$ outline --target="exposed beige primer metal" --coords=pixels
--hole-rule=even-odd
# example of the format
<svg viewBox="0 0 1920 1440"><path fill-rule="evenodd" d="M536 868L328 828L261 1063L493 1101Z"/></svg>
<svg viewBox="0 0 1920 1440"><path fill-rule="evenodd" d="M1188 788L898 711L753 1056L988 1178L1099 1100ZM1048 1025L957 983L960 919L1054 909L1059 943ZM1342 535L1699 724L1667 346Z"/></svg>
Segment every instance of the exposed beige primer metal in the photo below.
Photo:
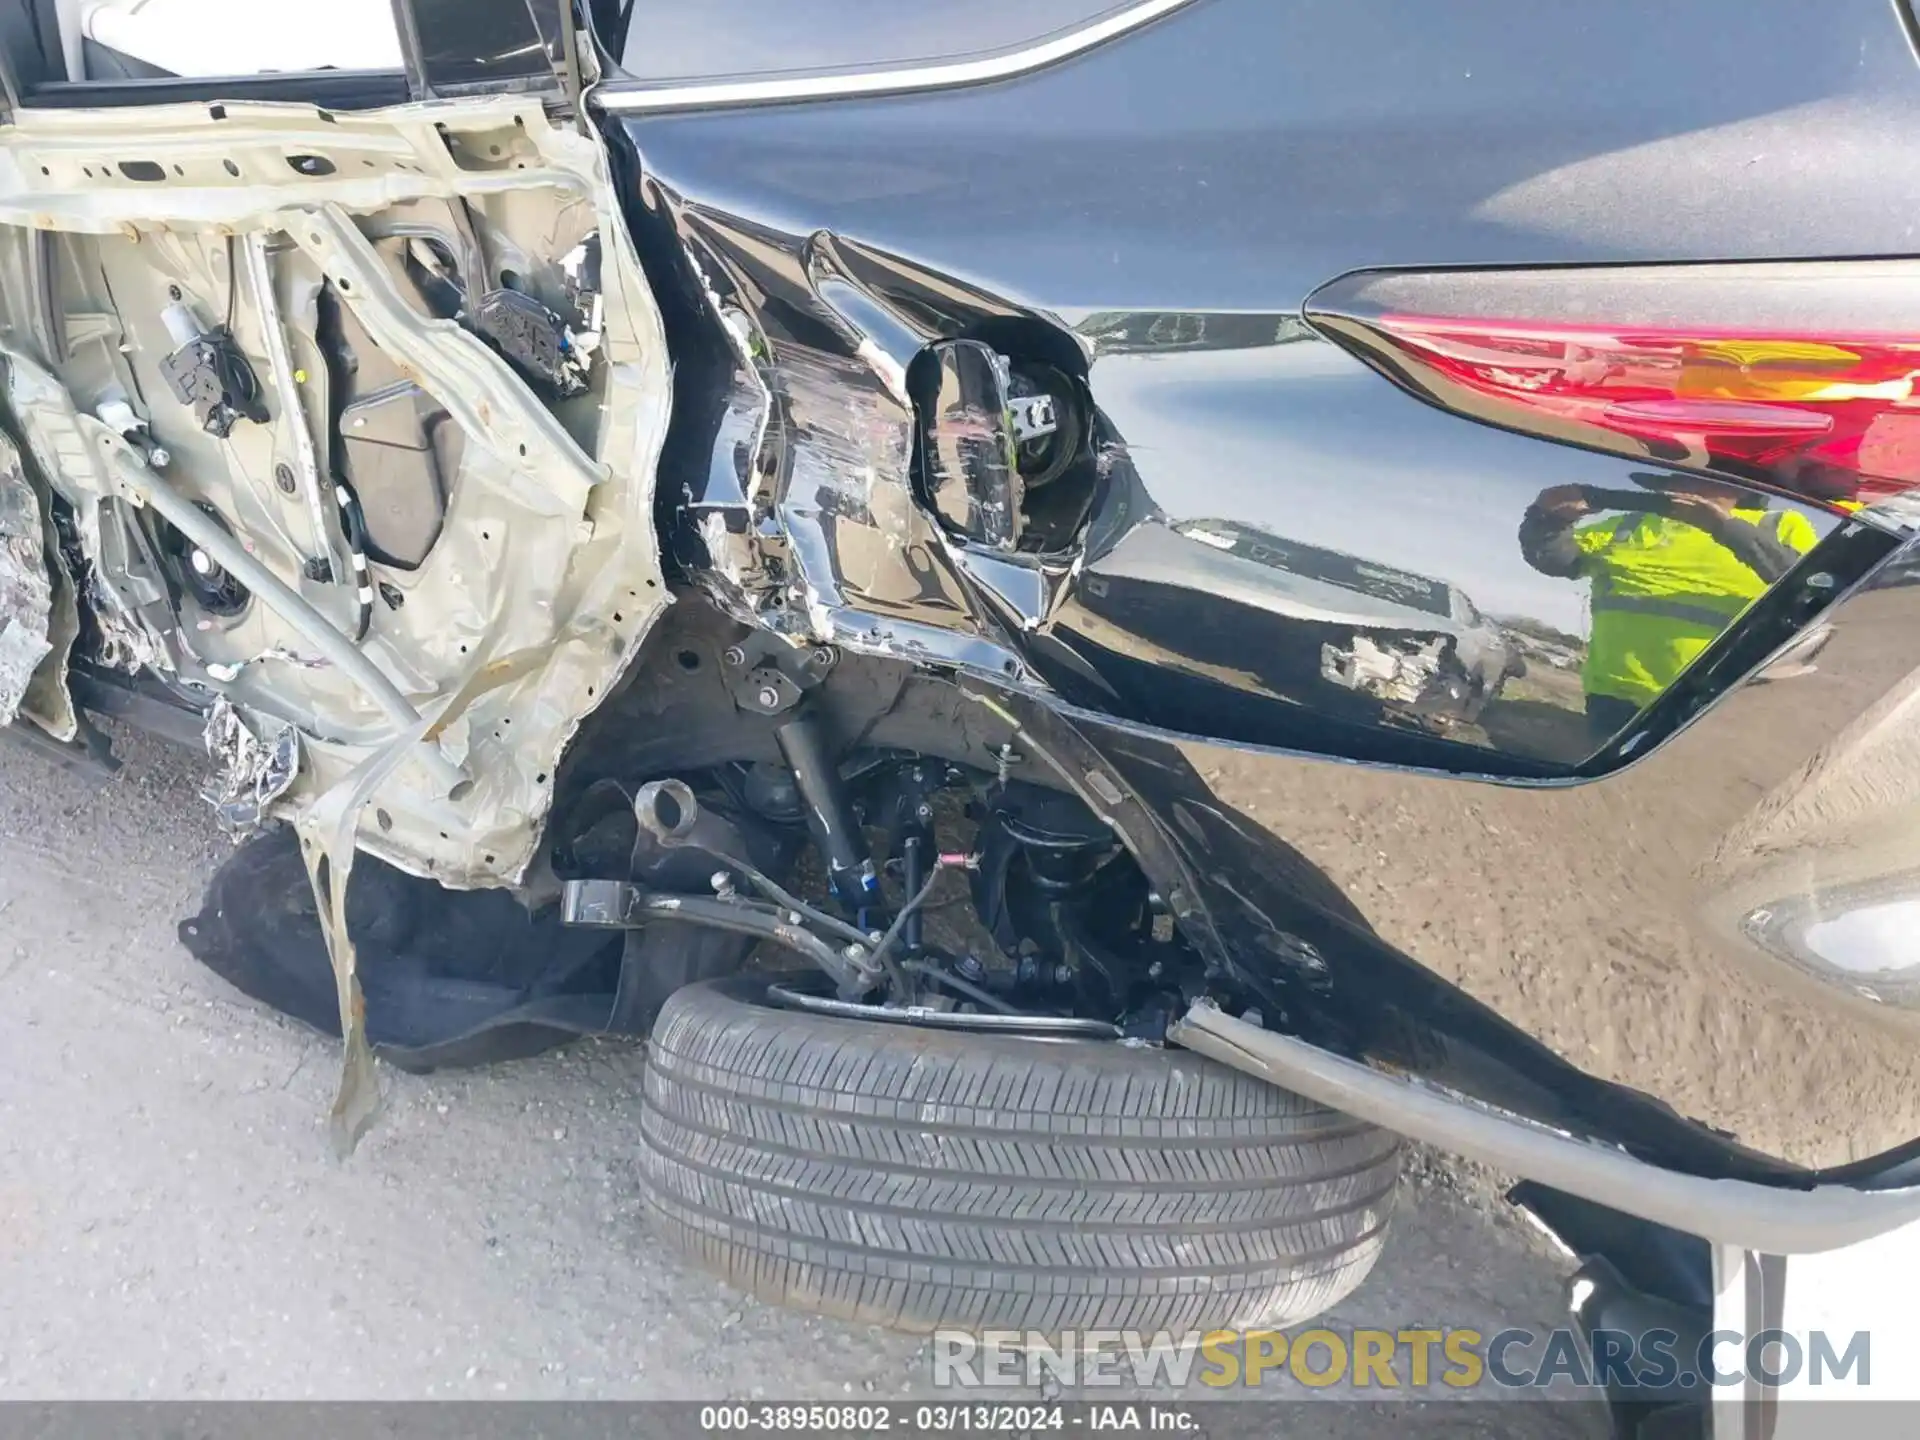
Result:
<svg viewBox="0 0 1920 1440"><path fill-rule="evenodd" d="M248 571L255 601L237 616L196 612L130 573L120 578L134 603L111 603L98 578L79 577L116 647L107 663L153 666L168 684L301 734L301 772L274 807L292 821L416 727L418 763L389 763L351 818L358 846L408 871L459 887L516 884L534 863L563 753L583 719L609 695L667 601L653 525L653 476L672 400L664 329L622 221L599 139L551 124L536 98L489 96L340 113L289 103L182 104L113 110L21 110L0 134L0 347L10 399L38 473L73 513L82 549L97 573L103 538L124 531L110 507L137 499ZM316 330L318 296L350 318L363 345L429 398L457 431L437 538L415 566L374 564L372 604L313 534L331 520L341 437L321 429L334 389ZM600 250L586 393L559 400L542 392L462 320L438 318L400 284L399 253L381 237L437 215L469 227L461 273L475 291L504 287L508 272L559 277L583 244ZM182 297L203 329L224 328L252 368L269 418L209 435L157 368L173 346L159 320ZM95 416L123 396L169 457L146 495L105 460ZM55 324L38 315L28 268L46 253ZM236 545L196 519L193 506L212 506ZM329 513L314 515L308 444ZM314 558L333 560L331 575L305 573Z"/></svg>

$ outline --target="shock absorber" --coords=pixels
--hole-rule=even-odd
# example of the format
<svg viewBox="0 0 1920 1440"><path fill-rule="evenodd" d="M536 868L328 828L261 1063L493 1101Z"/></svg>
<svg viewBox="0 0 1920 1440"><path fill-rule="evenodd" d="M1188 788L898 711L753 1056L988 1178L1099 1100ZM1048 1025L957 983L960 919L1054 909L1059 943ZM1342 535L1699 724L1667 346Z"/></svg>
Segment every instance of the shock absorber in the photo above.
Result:
<svg viewBox="0 0 1920 1440"><path fill-rule="evenodd" d="M838 900L857 916L877 905L880 895L877 873L817 718L804 704L774 732L784 757L791 770L804 805L810 833L826 860L829 881Z"/></svg>

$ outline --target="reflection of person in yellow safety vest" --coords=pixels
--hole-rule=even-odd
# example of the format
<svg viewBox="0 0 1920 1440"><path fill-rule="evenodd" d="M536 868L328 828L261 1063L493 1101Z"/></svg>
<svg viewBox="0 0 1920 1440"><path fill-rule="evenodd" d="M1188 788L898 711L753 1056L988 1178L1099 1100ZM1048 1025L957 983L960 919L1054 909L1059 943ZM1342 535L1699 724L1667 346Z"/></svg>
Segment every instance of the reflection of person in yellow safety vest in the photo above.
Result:
<svg viewBox="0 0 1920 1440"><path fill-rule="evenodd" d="M1697 477L1635 476L1647 493L1572 485L1544 489L1527 511L1520 528L1520 545L1528 563L1546 575L1591 580L1592 635L1583 672L1587 717L1596 743L1617 733L1664 691L1746 608L1792 568L1819 538L1811 524L1798 512L1769 510L1761 498L1737 486ZM1602 510L1622 513L1589 518Z"/></svg>

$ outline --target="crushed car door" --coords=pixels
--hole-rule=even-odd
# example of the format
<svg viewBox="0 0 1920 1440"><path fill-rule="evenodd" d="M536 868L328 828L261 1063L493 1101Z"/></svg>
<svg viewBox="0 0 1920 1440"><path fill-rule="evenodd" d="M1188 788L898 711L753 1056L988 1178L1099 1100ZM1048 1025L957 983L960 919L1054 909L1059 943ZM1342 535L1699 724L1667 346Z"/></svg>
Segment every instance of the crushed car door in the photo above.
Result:
<svg viewBox="0 0 1920 1440"><path fill-rule="evenodd" d="M86 634L44 661L95 696L105 687L216 720L224 818L242 826L277 805L293 810L403 734L427 726L367 809L365 844L401 867L461 886L513 881L529 863L559 751L618 674L663 599L651 528L651 472L668 411L667 365L657 315L614 208L600 148L572 127L557 6L544 39L525 5L403 6L401 91L434 100L352 111L277 99L220 100L235 80L48 78L59 56L14 57L0 209L6 391L25 462L57 516L60 543L46 556L78 585Z"/></svg>
<svg viewBox="0 0 1920 1440"><path fill-rule="evenodd" d="M19 477L5 473L7 570L0 714L74 741L86 708L144 707L204 736L217 772L208 792L223 823L239 831L279 816L299 828L335 962L350 1058L335 1134L350 1141L370 1111L351 1023L359 1006L342 907L355 849L456 888L518 883L534 861L561 755L579 724L611 691L666 601L652 522L653 472L669 414L669 368L659 316L617 211L602 147L575 124L578 71L562 9L430 1L397 7L396 69L186 76L69 31L115 9L8 0L5 19L7 125L0 133L0 370Z"/></svg>

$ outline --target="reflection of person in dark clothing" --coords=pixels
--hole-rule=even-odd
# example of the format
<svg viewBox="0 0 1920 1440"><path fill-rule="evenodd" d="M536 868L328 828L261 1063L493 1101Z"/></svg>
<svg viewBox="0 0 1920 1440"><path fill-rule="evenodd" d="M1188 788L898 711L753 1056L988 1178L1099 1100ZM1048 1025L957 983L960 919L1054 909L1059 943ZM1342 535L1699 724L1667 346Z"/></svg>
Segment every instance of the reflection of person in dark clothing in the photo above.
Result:
<svg viewBox="0 0 1920 1440"><path fill-rule="evenodd" d="M1528 564L1548 575L1592 581L1592 630L1583 676L1588 722L1596 744L1617 733L1666 689L1743 610L1790 570L1818 538L1811 524L1798 512L1769 510L1750 492L1731 484L1695 477L1636 477L1647 493L1573 485L1547 488L1530 505L1520 527L1520 545ZM1590 519L1602 510L1622 512Z"/></svg>

